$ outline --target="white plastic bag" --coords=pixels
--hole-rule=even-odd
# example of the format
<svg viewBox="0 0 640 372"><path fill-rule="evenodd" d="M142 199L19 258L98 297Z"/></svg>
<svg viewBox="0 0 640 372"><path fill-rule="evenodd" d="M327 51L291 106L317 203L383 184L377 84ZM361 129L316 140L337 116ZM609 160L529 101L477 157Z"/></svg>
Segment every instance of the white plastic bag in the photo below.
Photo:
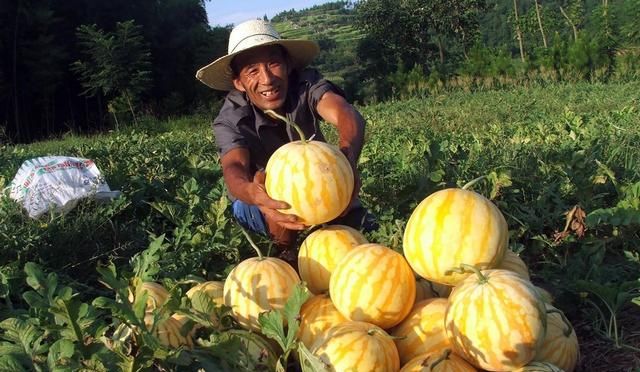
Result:
<svg viewBox="0 0 640 372"><path fill-rule="evenodd" d="M9 186L10 190L10 197L23 205L30 217L37 218L52 209L58 212L65 213L74 208L79 200L86 197L94 197L102 199L116 197L121 193L117 191L111 191L103 176L93 161L81 158L61 156L50 156L31 159L24 162Z"/></svg>

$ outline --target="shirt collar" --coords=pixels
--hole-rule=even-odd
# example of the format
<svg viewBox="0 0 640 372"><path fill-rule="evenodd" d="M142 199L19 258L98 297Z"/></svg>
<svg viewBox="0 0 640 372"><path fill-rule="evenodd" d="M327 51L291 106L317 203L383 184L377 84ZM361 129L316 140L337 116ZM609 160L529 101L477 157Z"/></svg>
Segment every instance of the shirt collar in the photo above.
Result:
<svg viewBox="0 0 640 372"><path fill-rule="evenodd" d="M256 133L258 133L260 128L265 127L272 127L280 125L280 124L269 119L261 110L254 106L246 96L246 94L238 90L235 89L229 92L229 99L238 106L237 110L242 118L247 117L253 117ZM298 74L295 69L289 77L289 86L287 98L284 104L285 109L285 113L293 112L298 102L299 97L297 96L298 78Z"/></svg>

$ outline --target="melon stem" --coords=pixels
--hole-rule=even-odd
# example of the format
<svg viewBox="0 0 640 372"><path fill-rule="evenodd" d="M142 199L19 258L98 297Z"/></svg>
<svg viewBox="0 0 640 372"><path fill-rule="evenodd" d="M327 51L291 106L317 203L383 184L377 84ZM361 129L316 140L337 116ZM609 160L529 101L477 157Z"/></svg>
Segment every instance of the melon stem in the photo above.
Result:
<svg viewBox="0 0 640 372"><path fill-rule="evenodd" d="M306 137L300 127L294 122L290 120L286 117L279 114L272 110L265 110L264 113L269 116L279 119L283 121L288 125L294 128L297 132L299 136L301 141L306 143L307 142Z"/></svg>
<svg viewBox="0 0 640 372"><path fill-rule="evenodd" d="M567 328L563 331L563 333L565 337L569 337L571 335L573 328L571 324L562 311L561 311L557 309L547 309L546 312L548 314L555 313L559 314L562 320L565 324Z"/></svg>
<svg viewBox="0 0 640 372"><path fill-rule="evenodd" d="M478 276L479 281L480 285L488 282L488 278L483 274L482 273L480 269L472 265L461 263L460 267L454 268L448 269L450 270L445 271L445 274L448 275L454 272L462 274L470 271L474 273Z"/></svg>
<svg viewBox="0 0 640 372"><path fill-rule="evenodd" d="M488 177L485 175L478 177L466 183L462 188L464 190L469 190L473 185L482 180Z"/></svg>
<svg viewBox="0 0 640 372"><path fill-rule="evenodd" d="M431 371L434 371L436 366L445 360L449 359L449 357L451 353L451 349L445 349L440 357L433 362L429 367ZM428 359L424 361L426 362L429 360Z"/></svg>
<svg viewBox="0 0 640 372"><path fill-rule="evenodd" d="M240 226L240 228L245 237L249 242L252 247L256 252L258 254L258 258L259 260L263 260L264 258L260 250L254 242L244 227Z"/></svg>

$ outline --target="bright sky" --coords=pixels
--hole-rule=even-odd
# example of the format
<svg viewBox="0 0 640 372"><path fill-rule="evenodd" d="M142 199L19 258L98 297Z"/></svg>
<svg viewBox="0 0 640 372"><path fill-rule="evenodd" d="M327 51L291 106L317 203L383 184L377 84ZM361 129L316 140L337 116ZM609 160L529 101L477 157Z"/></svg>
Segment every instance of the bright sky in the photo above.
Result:
<svg viewBox="0 0 640 372"><path fill-rule="evenodd" d="M275 15L283 11L292 9L299 10L311 7L315 5L331 2L331 0L232 0L207 0L205 3L208 16L209 24L213 26L225 26L229 24L237 24L244 21L252 19L261 18L266 14L269 20Z"/></svg>

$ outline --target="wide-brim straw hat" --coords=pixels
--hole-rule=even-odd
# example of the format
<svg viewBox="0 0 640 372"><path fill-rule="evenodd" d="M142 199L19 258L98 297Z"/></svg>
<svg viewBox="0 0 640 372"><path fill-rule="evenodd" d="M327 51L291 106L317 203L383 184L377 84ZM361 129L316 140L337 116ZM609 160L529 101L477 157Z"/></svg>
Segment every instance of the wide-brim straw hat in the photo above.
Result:
<svg viewBox="0 0 640 372"><path fill-rule="evenodd" d="M302 68L308 65L319 54L319 47L317 43L311 40L293 39L282 39L271 23L263 20L251 20L239 24L233 29L230 35L227 55L219 58L207 65L199 69L196 74L196 78L211 88L224 91L228 91L234 89L232 78L232 71L230 65L232 59L240 53L259 46L276 45L280 45L286 49L294 66L298 68Z"/></svg>

